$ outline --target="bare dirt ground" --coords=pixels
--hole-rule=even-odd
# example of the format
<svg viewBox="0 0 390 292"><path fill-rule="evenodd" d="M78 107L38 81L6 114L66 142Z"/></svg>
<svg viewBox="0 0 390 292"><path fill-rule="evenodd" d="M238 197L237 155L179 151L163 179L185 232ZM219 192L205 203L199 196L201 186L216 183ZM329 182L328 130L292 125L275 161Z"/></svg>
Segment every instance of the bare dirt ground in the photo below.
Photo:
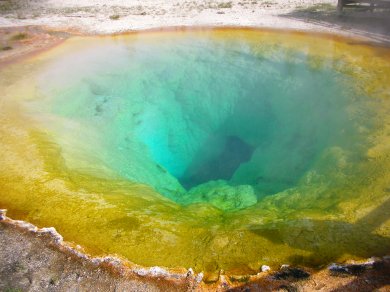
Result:
<svg viewBox="0 0 390 292"><path fill-rule="evenodd" d="M243 26L301 30L317 32L328 32L364 38L388 46L390 42L390 11L365 11L347 10L340 17L335 8L336 0L198 0L194 1L168 0L136 0L132 1L118 0L66 0L62 1L46 0L22 0L8 1L0 0L0 66L56 45L73 34L103 34L170 26ZM88 260L70 254L56 246L50 237L39 235L0 220L0 291L192 291L196 290L235 291L390 291L390 258L380 259L371 264L342 267L335 272L326 268L320 271L304 270L311 275L302 277L302 270L284 270L261 273L254 277L243 277L231 280L221 276L218 282L207 285L197 282L195 274L171 280L164 277L151 277L130 273L124 275L102 265L94 265Z"/></svg>
<svg viewBox="0 0 390 292"><path fill-rule="evenodd" d="M85 32L98 33L111 33L139 29L172 26L225 25L256 26L280 28L291 28L295 29L314 26L296 20L276 17L279 15L291 12L298 8L303 8L324 2L330 4L334 0L198 0L114 0L110 1L100 0L70 0L60 1L46 0L34 1L21 0L17 1L2 1L0 26L31 25L48 25L52 27L73 27Z"/></svg>
<svg viewBox="0 0 390 292"><path fill-rule="evenodd" d="M9 224L2 222L0 226L0 291L95 291L188 291L193 289L194 282L185 278L174 281L156 277L154 278L144 277L134 274L123 276L113 271L107 266L94 264L90 261L76 256L59 249L49 234L35 234Z"/></svg>
<svg viewBox="0 0 390 292"><path fill-rule="evenodd" d="M42 25L57 29L62 28L77 30L84 33L103 34L171 26L244 26L302 30L307 30L317 32L328 32L365 37L379 41L385 41L390 43L390 12L377 10L373 12L352 10L346 9L341 17L336 10L337 0L129 0L65 0L61 1L49 0L0 0L0 27L35 25Z"/></svg>

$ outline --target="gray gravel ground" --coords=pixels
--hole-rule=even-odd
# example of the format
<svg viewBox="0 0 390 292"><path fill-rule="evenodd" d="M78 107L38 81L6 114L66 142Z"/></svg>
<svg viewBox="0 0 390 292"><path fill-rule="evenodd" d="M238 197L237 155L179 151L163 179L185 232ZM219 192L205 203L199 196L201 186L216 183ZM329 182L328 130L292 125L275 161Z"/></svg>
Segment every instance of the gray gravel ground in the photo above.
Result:
<svg viewBox="0 0 390 292"><path fill-rule="evenodd" d="M25 291L188 291L192 289L185 283L178 283L174 286L169 282L163 279L159 280L152 280L140 277L128 278L118 277L104 269L95 267L88 262L65 254L55 248L51 248L47 239L37 237L29 233L0 222L0 291L8 292Z"/></svg>

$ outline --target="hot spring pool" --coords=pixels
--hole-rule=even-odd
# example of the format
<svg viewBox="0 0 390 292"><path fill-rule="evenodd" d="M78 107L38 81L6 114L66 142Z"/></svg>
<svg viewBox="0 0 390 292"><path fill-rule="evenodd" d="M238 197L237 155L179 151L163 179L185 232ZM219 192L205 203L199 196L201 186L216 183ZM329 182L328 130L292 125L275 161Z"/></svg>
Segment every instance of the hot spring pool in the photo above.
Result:
<svg viewBox="0 0 390 292"><path fill-rule="evenodd" d="M0 146L0 208L6 208L10 217L26 220L40 226L54 226L68 241L83 247L86 252L95 255L114 254L144 266L185 267L212 274L222 270L231 274L256 273L261 265L297 264L317 267L331 262L388 254L390 247L390 49L370 46L342 38L282 32L238 29L189 30L148 32L106 37L74 37L54 49L1 69Z"/></svg>

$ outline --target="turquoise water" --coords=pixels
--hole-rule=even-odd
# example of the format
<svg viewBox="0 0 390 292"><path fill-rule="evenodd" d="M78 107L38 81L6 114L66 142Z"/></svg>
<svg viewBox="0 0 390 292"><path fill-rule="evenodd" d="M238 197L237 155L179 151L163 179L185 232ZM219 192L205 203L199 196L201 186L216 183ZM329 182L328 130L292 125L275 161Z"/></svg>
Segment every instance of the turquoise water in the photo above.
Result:
<svg viewBox="0 0 390 292"><path fill-rule="evenodd" d="M285 32L238 29L201 29L135 33L119 36L93 37L74 37L55 48L0 69L1 104L0 109L0 208L7 208L9 217L30 222L40 227L54 226L67 242L94 256L114 255L142 266L158 266L170 268L192 268L197 272L205 272L205 281L214 281L223 271L228 279L232 275L257 274L262 264L277 269L283 264L319 267L332 263L385 255L389 252L390 112L390 49L368 46L354 40Z"/></svg>
<svg viewBox="0 0 390 292"><path fill-rule="evenodd" d="M96 47L87 47L53 62L41 77L42 90L47 97L46 112L65 119L55 127L64 140L96 141L69 147L68 162L77 161L77 167L83 171L115 173L129 180L150 186L166 197L178 203L209 202L221 209L240 209L255 204L259 199L293 187L312 166L325 149L333 145L352 144L355 130L347 115L347 106L352 99L357 99L346 86L348 79L332 69L331 62L319 68L311 65L308 55L283 48L272 47L272 54L260 53L242 39L214 41L203 36L202 38L190 37L167 39L162 42L151 41L136 42L104 42ZM80 161L89 161L84 166L80 168ZM82 125L83 130L73 124ZM40 103L39 110L45 107ZM260 47L264 51L270 48Z"/></svg>

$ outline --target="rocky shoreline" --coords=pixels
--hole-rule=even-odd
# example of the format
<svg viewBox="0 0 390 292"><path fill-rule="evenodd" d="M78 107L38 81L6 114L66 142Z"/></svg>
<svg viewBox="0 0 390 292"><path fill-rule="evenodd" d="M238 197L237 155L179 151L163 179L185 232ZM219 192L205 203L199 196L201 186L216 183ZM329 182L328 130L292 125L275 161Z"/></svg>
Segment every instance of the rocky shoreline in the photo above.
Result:
<svg viewBox="0 0 390 292"><path fill-rule="evenodd" d="M225 275L221 273L218 278L204 282L202 273L195 274L192 269L167 269L159 267L144 268L113 256L99 258L90 256L80 251L80 247L64 242L62 236L53 228L39 228L27 222L7 218L5 210L0 210L0 240L2 247L0 254L1 263L0 270L0 290L9 291L42 291L58 291L82 289L91 289L99 291L213 291L255 291L259 290L264 291L367 291L387 291L390 287L390 257L372 258L362 262L352 262L340 264L334 263L319 271L300 267L290 267L284 264L277 272L264 268L255 275Z"/></svg>

